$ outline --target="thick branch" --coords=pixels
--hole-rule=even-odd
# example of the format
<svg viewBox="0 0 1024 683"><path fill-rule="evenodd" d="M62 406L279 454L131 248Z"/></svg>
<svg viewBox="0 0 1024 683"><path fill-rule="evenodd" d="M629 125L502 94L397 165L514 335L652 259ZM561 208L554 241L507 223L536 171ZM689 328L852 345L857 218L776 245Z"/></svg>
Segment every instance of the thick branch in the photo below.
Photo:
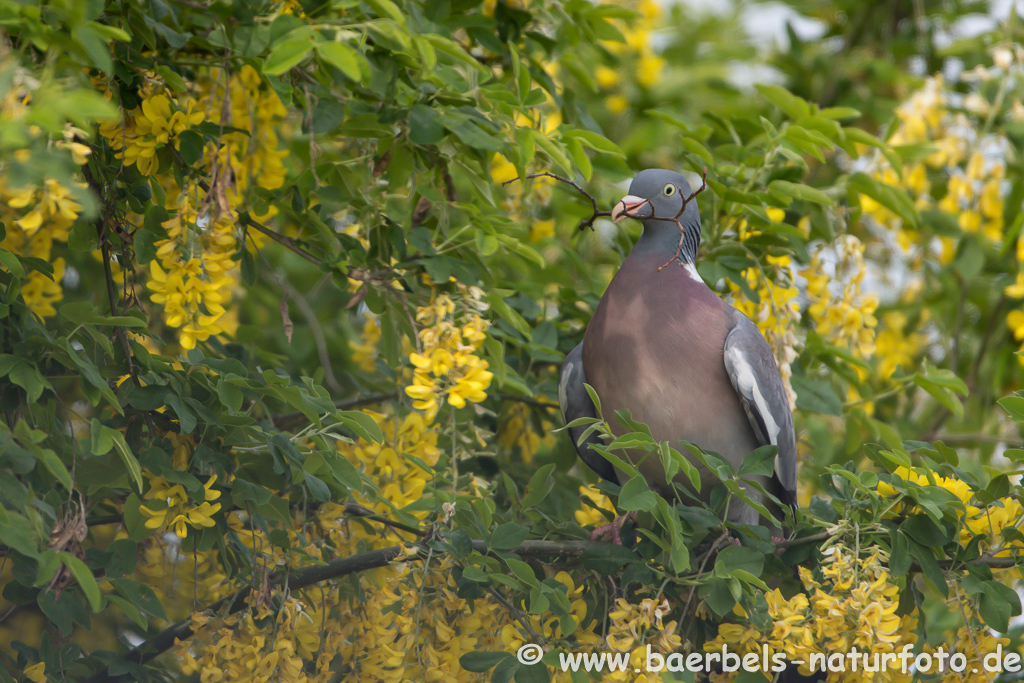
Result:
<svg viewBox="0 0 1024 683"><path fill-rule="evenodd" d="M388 565L404 551L402 545L386 548L337 559L323 565L312 566L289 574L276 574L270 581L271 587L287 581L288 590L295 591L326 581ZM123 659L139 664L145 664L172 647L176 640L185 640L194 635L189 618L173 625L127 653ZM539 541L527 541L511 551L523 557L578 557L588 548L596 544L590 541ZM234 594L212 604L202 611L230 615L238 612L246 607L251 588L247 586ZM104 683L120 680L121 676L111 675L106 666L88 679L84 683ZM486 543L480 539L473 542L474 551L487 552ZM425 555L409 558L416 561L424 559Z"/></svg>

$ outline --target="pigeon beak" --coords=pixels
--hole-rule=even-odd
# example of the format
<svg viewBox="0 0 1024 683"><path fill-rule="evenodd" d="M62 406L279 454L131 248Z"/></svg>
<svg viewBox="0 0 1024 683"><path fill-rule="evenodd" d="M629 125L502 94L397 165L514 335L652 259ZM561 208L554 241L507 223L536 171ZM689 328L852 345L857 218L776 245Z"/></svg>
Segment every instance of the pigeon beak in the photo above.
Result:
<svg viewBox="0 0 1024 683"><path fill-rule="evenodd" d="M630 212L634 211L649 201L643 198L631 195L627 195L614 207L611 213L611 220L616 223L627 217L636 217Z"/></svg>

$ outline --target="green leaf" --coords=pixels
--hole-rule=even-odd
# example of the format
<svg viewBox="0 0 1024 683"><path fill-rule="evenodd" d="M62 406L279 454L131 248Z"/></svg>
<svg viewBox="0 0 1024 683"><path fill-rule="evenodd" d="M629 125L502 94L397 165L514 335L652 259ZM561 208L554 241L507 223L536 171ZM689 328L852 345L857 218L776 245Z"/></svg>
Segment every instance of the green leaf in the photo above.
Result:
<svg viewBox="0 0 1024 683"><path fill-rule="evenodd" d="M19 278L24 277L25 271L20 259L17 255L1 247L0 248L0 264L7 268L14 276Z"/></svg>
<svg viewBox="0 0 1024 683"><path fill-rule="evenodd" d="M764 556L759 552L751 548L733 545L727 547L721 551L716 559L715 570L720 575L730 574L737 570L742 570L756 577L760 576L763 570Z"/></svg>
<svg viewBox="0 0 1024 683"><path fill-rule="evenodd" d="M1024 397L1016 396L1008 396L998 400L997 403L1006 410L1015 422L1024 422Z"/></svg>
<svg viewBox="0 0 1024 683"><path fill-rule="evenodd" d="M528 341L532 339L531 331L529 325L518 312L513 309L505 302L503 298L496 293L492 293L488 298L493 310L503 319L511 325L514 329L525 337Z"/></svg>
<svg viewBox="0 0 1024 683"><path fill-rule="evenodd" d="M499 526L492 531L490 538L488 542L488 546L495 549L508 550L518 547L529 535L529 529L521 525L514 523L507 523Z"/></svg>
<svg viewBox="0 0 1024 683"><path fill-rule="evenodd" d="M573 174L573 166L569 159L560 147L546 135L535 129L530 129L530 132L537 146L547 154L549 158L563 170L569 174Z"/></svg>
<svg viewBox="0 0 1024 683"><path fill-rule="evenodd" d="M363 71L360 66L360 60L364 58L359 52L347 44L335 41L316 44L317 53L323 61L337 68L350 80L357 82L363 82Z"/></svg>
<svg viewBox="0 0 1024 683"><path fill-rule="evenodd" d="M39 558L39 538L32 533L33 526L26 517L17 512L12 510L7 511L8 521L0 524L0 542L29 558Z"/></svg>
<svg viewBox="0 0 1024 683"><path fill-rule="evenodd" d="M139 492L143 491L143 484L140 464L128 447L123 435L120 431L103 425L98 419L92 418L91 425L92 455L104 455L114 448L125 465Z"/></svg>
<svg viewBox="0 0 1024 683"><path fill-rule="evenodd" d="M504 246L542 269L546 267L546 263L543 256L539 252L510 235L499 233L497 238Z"/></svg>
<svg viewBox="0 0 1024 683"><path fill-rule="evenodd" d="M409 110L409 141L419 145L432 145L441 141L445 135L444 127L436 110L424 104L416 104Z"/></svg>
<svg viewBox="0 0 1024 683"><path fill-rule="evenodd" d="M913 203L904 191L879 183L866 174L858 172L850 176L847 182L848 189L867 195L897 215L910 226L917 226L919 219L918 213Z"/></svg>
<svg viewBox="0 0 1024 683"><path fill-rule="evenodd" d="M368 442L383 443L384 439L383 433L379 425L373 417L361 411L340 411L335 414L342 423L349 427L359 437Z"/></svg>
<svg viewBox="0 0 1024 683"><path fill-rule="evenodd" d="M625 154L618 145L602 135L586 129L573 129L565 132L564 138L577 140L583 145L596 151L615 156L624 158Z"/></svg>
<svg viewBox="0 0 1024 683"><path fill-rule="evenodd" d="M859 118L863 115L859 110L849 107L830 107L821 110L819 114L824 117L835 120L854 119Z"/></svg>
<svg viewBox="0 0 1024 683"><path fill-rule="evenodd" d="M766 445L758 448L746 456L741 464L737 474L739 476L747 475L750 476L766 476L770 477L774 473L776 456L778 452L778 447L773 445Z"/></svg>
<svg viewBox="0 0 1024 683"><path fill-rule="evenodd" d="M216 390L219 398L224 405L231 413L238 413L241 409L244 396L242 390L236 385L222 379L218 379L216 383Z"/></svg>
<svg viewBox="0 0 1024 683"><path fill-rule="evenodd" d="M397 5L389 0L365 0L366 4L371 8L378 17L389 18L397 22L402 25L405 25L406 20L403 12Z"/></svg>
<svg viewBox="0 0 1024 683"><path fill-rule="evenodd" d="M803 375L793 375L791 379L792 386L797 395L796 407L804 410L837 416L842 414L842 403L828 380L808 377Z"/></svg>
<svg viewBox="0 0 1024 683"><path fill-rule="evenodd" d="M554 463L550 463L538 469L532 476L526 488L522 501L523 508L528 510L534 508L542 502L553 487L555 480L551 475L554 471L556 466Z"/></svg>
<svg viewBox="0 0 1024 683"><path fill-rule="evenodd" d="M651 491L645 479L641 476L635 476L628 480L619 493L618 508L627 511L651 511L657 506L657 495Z"/></svg>
<svg viewBox="0 0 1024 683"><path fill-rule="evenodd" d="M34 448L33 452L56 479L63 485L66 490L70 491L73 486L71 477L66 467L53 450L42 448Z"/></svg>
<svg viewBox="0 0 1024 683"><path fill-rule="evenodd" d="M300 38L283 41L275 46L264 62L263 73L267 75L278 75L283 74L303 61L313 49L313 44L308 38Z"/></svg>
<svg viewBox="0 0 1024 683"><path fill-rule="evenodd" d="M835 203L830 197L823 192L807 185L781 180L773 180L769 186L769 192L787 197L791 197L811 202L825 206L830 206Z"/></svg>
<svg viewBox="0 0 1024 683"><path fill-rule="evenodd" d="M535 587L539 585L536 575L530 565L520 559L512 558L505 559L506 564L516 577L528 585Z"/></svg>
<svg viewBox="0 0 1024 683"><path fill-rule="evenodd" d="M755 88L767 99L778 108L794 120L810 114L811 109L809 104L801 98L791 93L783 87L776 85L755 85Z"/></svg>
<svg viewBox="0 0 1024 683"><path fill-rule="evenodd" d="M459 660L461 667L466 670L477 673L487 671L501 662L513 657L510 653L504 652L482 651L473 651L462 655Z"/></svg>
<svg viewBox="0 0 1024 683"><path fill-rule="evenodd" d="M60 315L70 321L79 325L90 324L108 325L135 328L146 328L146 320L133 316L106 316L99 313L91 302L82 301L64 304L58 311Z"/></svg>
<svg viewBox="0 0 1024 683"><path fill-rule="evenodd" d="M325 503L331 500L331 493L329 488L325 482L312 474L306 472L303 476L303 481L314 499L322 503Z"/></svg>
<svg viewBox="0 0 1024 683"><path fill-rule="evenodd" d="M98 612L102 609L103 605L102 595L94 575L85 564L81 560L67 552L60 552L61 559L83 590L89 602L93 612Z"/></svg>
<svg viewBox="0 0 1024 683"><path fill-rule="evenodd" d="M979 597L979 613L989 627L1001 633L1009 632L1009 618L1021 614L1021 605L1020 598L1015 590L995 580L990 580L982 584L982 591Z"/></svg>
<svg viewBox="0 0 1024 683"><path fill-rule="evenodd" d="M132 579L123 578L110 580L115 590L126 598L134 605L158 619L166 620L167 618L162 604L152 588Z"/></svg>
<svg viewBox="0 0 1024 683"><path fill-rule="evenodd" d="M576 166L585 180L589 181L593 170L590 160L578 139L574 138L566 138L566 145L573 160Z"/></svg>

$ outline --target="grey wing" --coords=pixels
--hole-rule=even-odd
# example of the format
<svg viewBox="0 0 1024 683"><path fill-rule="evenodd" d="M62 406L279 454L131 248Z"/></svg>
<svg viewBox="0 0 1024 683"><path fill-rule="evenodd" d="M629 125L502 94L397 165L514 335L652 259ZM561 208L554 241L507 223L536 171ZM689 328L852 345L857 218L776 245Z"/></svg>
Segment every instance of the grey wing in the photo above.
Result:
<svg viewBox="0 0 1024 683"><path fill-rule="evenodd" d="M774 477L779 487L778 496L782 502L796 510L797 466L796 440L791 409L772 350L756 325L740 312L736 310L734 316L735 325L726 338L724 349L725 366L733 386L739 397L760 445L777 445L778 451L775 461Z"/></svg>
<svg viewBox="0 0 1024 683"><path fill-rule="evenodd" d="M581 417L597 417L597 411L584 385L586 381L582 359L582 342L566 356L560 370L558 390L559 402L564 422L568 424ZM587 430L586 426L568 428L567 432L580 458L601 477L615 484L619 483L614 467L609 461L590 448L591 444L600 443L596 432L592 432L582 444L579 437Z"/></svg>

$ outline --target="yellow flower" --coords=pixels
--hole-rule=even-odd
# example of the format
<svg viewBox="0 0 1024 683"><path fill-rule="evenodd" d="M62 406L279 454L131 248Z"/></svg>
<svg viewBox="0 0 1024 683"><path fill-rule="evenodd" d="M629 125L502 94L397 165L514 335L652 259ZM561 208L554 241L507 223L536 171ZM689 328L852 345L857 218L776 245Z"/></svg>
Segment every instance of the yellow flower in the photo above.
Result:
<svg viewBox="0 0 1024 683"><path fill-rule="evenodd" d="M574 518L579 525L584 527L591 526L598 526L607 523L608 517L602 514L601 510L609 512L613 519L616 514L615 508L608 497L599 489L593 486L579 486L579 495L588 497L597 507L587 507L574 511Z"/></svg>
<svg viewBox="0 0 1024 683"><path fill-rule="evenodd" d="M610 113L617 114L624 112L629 106L629 101L624 96L617 94L613 94L606 98L605 103Z"/></svg>
<svg viewBox="0 0 1024 683"><path fill-rule="evenodd" d="M45 662L40 662L26 667L23 671L23 675L25 678L33 683L47 683L48 679L45 672Z"/></svg>
<svg viewBox="0 0 1024 683"><path fill-rule="evenodd" d="M404 390L413 400L413 407L424 412L431 421L445 401L455 409L464 408L467 402L479 403L486 399L486 392L493 375L488 369L488 363L475 354L484 341L487 322L476 313L470 313L468 322L460 326L454 321L455 303L446 295L439 295L430 306L419 307L416 318L426 326L419 333L424 353L413 352L408 355L413 369L412 381ZM479 295L469 292L469 304L479 306Z"/></svg>
<svg viewBox="0 0 1024 683"><path fill-rule="evenodd" d="M145 523L146 527L152 529L165 529L172 528L177 536L182 539L186 538L189 525L195 528L215 526L215 522L211 517L221 509L221 503L211 505L210 502L220 497L220 491L211 489L217 479L216 475L211 476L204 486L204 501L198 505L191 504L183 486L179 484L171 484L164 477L154 476L146 472L150 487L145 496L146 500L166 502L166 507L154 509L144 505L140 506L140 512L150 518Z"/></svg>

